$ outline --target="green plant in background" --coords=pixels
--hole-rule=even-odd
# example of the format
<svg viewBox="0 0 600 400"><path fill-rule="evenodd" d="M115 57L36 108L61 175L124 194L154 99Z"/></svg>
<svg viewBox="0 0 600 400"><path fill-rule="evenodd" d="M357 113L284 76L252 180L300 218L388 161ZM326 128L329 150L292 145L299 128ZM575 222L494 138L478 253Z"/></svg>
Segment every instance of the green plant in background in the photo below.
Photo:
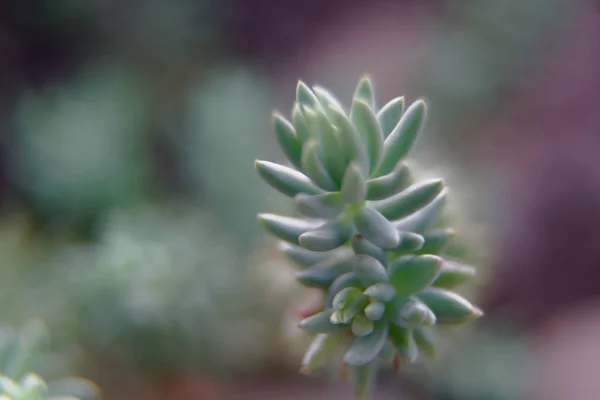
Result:
<svg viewBox="0 0 600 400"><path fill-rule="evenodd" d="M80 330L78 336L84 340L83 346L89 350L106 355L112 360L132 366L151 374L203 372L212 376L258 370L275 356L272 351L276 339L269 328L281 318L286 301L272 293L270 285L281 283L264 279L259 271L247 269L248 264L256 265L251 254L242 255L230 251L234 241L217 220L191 206L171 205L149 205L112 211L104 223L97 244L79 248L58 262L70 265L68 289L77 311ZM274 274L267 272L270 279Z"/></svg>
<svg viewBox="0 0 600 400"><path fill-rule="evenodd" d="M45 326L37 320L32 320L17 332L10 328L0 329L0 400L91 400L99 398L99 392L93 383L84 379L71 377L47 382L36 373L30 372L37 367L37 359L48 343L48 335Z"/></svg>
<svg viewBox="0 0 600 400"><path fill-rule="evenodd" d="M382 363L410 363L415 361L419 351L435 355L435 344L431 336L435 325L456 325L477 319L483 312L451 290L475 276L473 268L443 257L444 251L456 233L441 224L441 215L448 193L441 178L414 183L406 158L425 122L426 106L424 100L417 100L405 109L404 97L393 99L378 111L370 79L362 78L356 89L349 113L335 96L322 87L311 88L299 81L290 123L279 113L274 114L274 127L279 144L290 162L289 166L263 161L255 161L256 170L266 182L281 193L293 198L300 216L296 218L270 214L259 214L258 219L267 231L281 241L283 252L302 269L296 276L302 285L325 291L324 307L300 322L301 329L317 335L304 356L302 371L308 373L316 370L338 355L343 353L343 363L351 368L358 397L366 398L370 393L378 366Z"/></svg>

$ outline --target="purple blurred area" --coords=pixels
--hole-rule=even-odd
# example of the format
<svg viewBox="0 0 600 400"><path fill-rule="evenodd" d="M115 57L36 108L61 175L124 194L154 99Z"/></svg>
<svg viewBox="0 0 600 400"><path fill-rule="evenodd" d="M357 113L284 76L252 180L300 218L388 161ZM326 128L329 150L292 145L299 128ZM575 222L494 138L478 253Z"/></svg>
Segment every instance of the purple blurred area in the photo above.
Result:
<svg viewBox="0 0 600 400"><path fill-rule="evenodd" d="M266 123L273 108L289 113L298 79L330 88L343 99L349 99L360 76L367 72L374 80L379 106L399 94L411 101L423 95L430 104L430 121L415 151L420 167L450 172L447 181L456 192L467 246L473 247L468 260L480 264L481 278L468 291L487 314L452 352L403 378L384 376L376 399L558 399L597 400L599 395L600 343L600 158L600 12L597 1L550 0L416 1L348 1L182 0L177 2L130 0L2 0L0 10L0 231L12 239L12 217L25 216L23 254L43 241L59 254L74 243L102 243L102 224L113 211L144 204L188 203L214 218L240 253L253 253L253 263L281 262L255 229L254 213L273 207L285 207L256 187L250 162L257 157L281 157ZM152 357L156 341L178 340L188 318L213 318L191 308L176 325L177 333L135 325L144 341L123 327L136 318L127 315L110 338L132 338L140 346L126 362L105 352L84 333L109 324L103 320L81 323L78 299L70 325L56 325L65 341L84 336L80 347L92 349L72 364L98 381L108 399L347 399L351 393L324 380L299 378L296 372L303 341L286 342L285 318L297 304L287 290L279 288L273 319L251 318L268 326L261 343L274 344L266 360L257 355L253 365L224 360L202 348L192 360L166 346L164 358ZM27 300L38 265L0 249L0 259L27 271L0 278L25 289L0 301L1 315L15 323L36 312L51 320L55 315L33 300ZM521 350L504 364L492 340L466 363L457 361L470 343L498 334ZM263 279L276 288L282 284L251 270L248 286ZM224 313L256 301L256 294L249 294ZM217 347L210 338L222 336L216 326L202 346ZM162 372L149 374L139 365L147 361ZM242 263L234 259L230 276L239 276ZM199 272L191 274L205 283L210 280ZM111 297L111 286L100 295ZM228 330L229 318L219 328Z"/></svg>

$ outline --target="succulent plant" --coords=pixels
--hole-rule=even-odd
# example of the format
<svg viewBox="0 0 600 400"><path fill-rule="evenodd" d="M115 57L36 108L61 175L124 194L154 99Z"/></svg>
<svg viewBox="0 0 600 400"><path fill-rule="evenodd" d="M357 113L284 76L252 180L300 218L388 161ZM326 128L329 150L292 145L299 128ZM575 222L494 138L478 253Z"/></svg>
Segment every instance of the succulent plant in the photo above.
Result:
<svg viewBox="0 0 600 400"><path fill-rule="evenodd" d="M36 373L29 372L36 364L37 359L48 340L46 327L39 320L32 320L16 333L11 327L0 330L0 400L91 400L99 398L99 392L95 385L87 380L73 377L47 382Z"/></svg>
<svg viewBox="0 0 600 400"><path fill-rule="evenodd" d="M282 250L300 269L296 279L303 285L323 290L325 294L322 307L300 322L301 329L317 335L302 360L302 372L309 373L328 363L337 353L343 352L343 363L351 369L358 398L368 398L379 364L386 362L396 366L415 361L419 352L435 354L435 345L431 337L435 325L455 325L474 320L483 315L480 310L452 290L474 276L475 269L442 256L455 234L455 230L439 225L448 192L440 178L414 182L414 172L405 160L424 125L427 105L421 98L405 108L404 97L394 98L377 111L371 80L364 76L357 85L349 112L326 88L299 83L290 122L280 113L274 113L274 128L278 142L289 161L288 165L256 160L255 166L260 176L277 191L292 198L300 215L293 217L259 213L258 220L268 232L280 240Z"/></svg>

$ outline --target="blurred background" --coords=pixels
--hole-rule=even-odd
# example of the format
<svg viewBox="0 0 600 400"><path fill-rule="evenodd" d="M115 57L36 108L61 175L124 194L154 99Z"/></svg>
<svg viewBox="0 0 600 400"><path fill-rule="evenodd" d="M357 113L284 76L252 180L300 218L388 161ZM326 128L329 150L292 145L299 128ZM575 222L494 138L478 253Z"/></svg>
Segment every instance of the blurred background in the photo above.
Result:
<svg viewBox="0 0 600 400"><path fill-rule="evenodd" d="M75 374L96 380L106 399L351 399L349 388L325 378L305 379L296 372L308 338L297 330L295 310L310 302L310 294L296 286L292 269L261 231L254 217L258 211L290 212L290 203L263 184L253 168L254 158L282 160L269 122L273 108L289 114L297 80L328 87L348 103L360 75L371 74L380 106L399 94L411 101L423 95L430 103L430 120L414 154L425 173L444 176L452 189L451 211L465 247L464 259L480 267L478 280L465 290L487 312L475 326L451 331L438 360L426 360L399 377L383 373L374 399L598 399L600 358L600 230L600 2L571 0L400 0L396 1L286 0L1 0L0 5L0 321L19 326L33 317L42 317L52 333L52 350L45 362L47 376Z"/></svg>

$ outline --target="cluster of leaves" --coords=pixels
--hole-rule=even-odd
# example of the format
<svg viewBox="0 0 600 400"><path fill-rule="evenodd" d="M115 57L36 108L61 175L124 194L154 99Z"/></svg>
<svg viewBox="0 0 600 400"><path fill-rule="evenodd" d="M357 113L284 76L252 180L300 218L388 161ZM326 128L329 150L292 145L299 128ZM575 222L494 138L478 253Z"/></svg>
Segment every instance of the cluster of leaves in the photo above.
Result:
<svg viewBox="0 0 600 400"><path fill-rule="evenodd" d="M68 378L47 382L36 373L29 372L36 364L37 359L41 352L47 344L48 340L47 330L41 322L34 320L23 327L20 331L16 332L12 329L7 328L0 331L0 400L91 400L99 398L99 393L96 387L89 381L79 378Z"/></svg>
<svg viewBox="0 0 600 400"><path fill-rule="evenodd" d="M293 108L291 122L278 113L274 113L274 127L279 144L291 163L287 166L265 161L256 161L255 166L261 177L276 190L292 198L300 214L298 218L262 213L257 217L267 231L281 240L283 252L302 269L297 275L298 281L305 286L322 289L325 293L323 308L301 321L300 328L316 335L303 360L303 371L309 373L324 365L342 350L344 364L352 368L357 395L361 398L368 397L379 361L391 363L415 362L419 351L434 355L435 347L430 335L433 325L452 325L474 320L483 314L480 310L451 290L472 278L475 272L473 268L442 257L455 232L439 225L447 193L441 178L413 183L414 171L407 165L406 158L424 124L427 106L423 100L417 100L405 109L404 97L395 98L377 111L371 82L366 76L358 83L349 113L333 94L321 87L310 88L300 81L297 87L297 100Z"/></svg>

